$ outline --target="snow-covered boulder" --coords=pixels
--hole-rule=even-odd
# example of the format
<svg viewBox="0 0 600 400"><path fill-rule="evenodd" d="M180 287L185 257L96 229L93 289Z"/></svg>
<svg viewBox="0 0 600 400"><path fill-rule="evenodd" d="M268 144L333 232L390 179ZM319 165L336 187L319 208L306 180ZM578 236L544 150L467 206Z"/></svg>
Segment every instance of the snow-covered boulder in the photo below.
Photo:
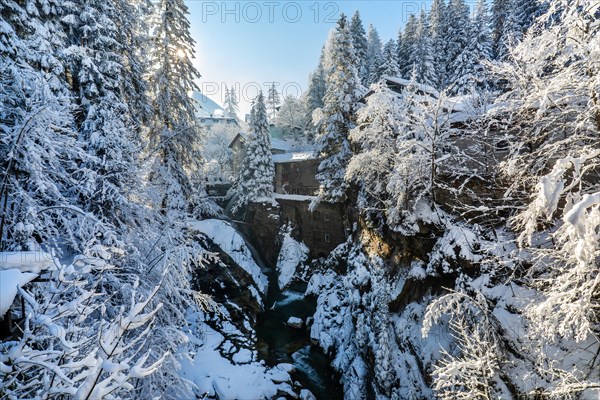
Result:
<svg viewBox="0 0 600 400"><path fill-rule="evenodd" d="M302 389L300 395L300 399L303 400L316 400L316 398L312 392L310 390L306 389Z"/></svg>
<svg viewBox="0 0 600 400"><path fill-rule="evenodd" d="M295 317L294 318L293 316L289 318L287 322L287 325L293 328L298 329L302 328L303 324L303 320L301 318Z"/></svg>

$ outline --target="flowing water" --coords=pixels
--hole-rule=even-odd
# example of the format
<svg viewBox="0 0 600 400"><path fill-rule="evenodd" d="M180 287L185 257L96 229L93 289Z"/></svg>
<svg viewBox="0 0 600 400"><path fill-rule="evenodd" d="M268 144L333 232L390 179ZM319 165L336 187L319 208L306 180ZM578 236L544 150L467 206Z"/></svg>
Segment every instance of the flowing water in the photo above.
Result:
<svg viewBox="0 0 600 400"><path fill-rule="evenodd" d="M261 255L240 232L255 260L269 279L269 288L265 304L265 311L259 314L256 327L258 356L271 366L281 363L289 363L295 365L296 371L292 377L313 393L318 400L341 400L343 396L342 387L339 383L339 376L330 365L331 359L322 353L319 348L311 344L309 330L304 327L300 329L290 328L286 323L290 316L302 318L303 321L314 314L316 305L315 300L305 299L303 294L307 286L302 284L292 285L287 291L282 291L278 288L276 267L264 264Z"/></svg>

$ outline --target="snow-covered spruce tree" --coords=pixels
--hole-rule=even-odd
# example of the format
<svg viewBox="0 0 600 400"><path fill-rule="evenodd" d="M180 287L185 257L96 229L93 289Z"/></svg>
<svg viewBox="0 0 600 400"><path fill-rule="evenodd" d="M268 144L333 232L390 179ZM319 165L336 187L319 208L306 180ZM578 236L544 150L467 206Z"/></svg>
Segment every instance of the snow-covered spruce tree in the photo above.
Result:
<svg viewBox="0 0 600 400"><path fill-rule="evenodd" d="M92 158L79 167L90 176L88 185L81 185L77 190L83 208L112 223L124 225L136 209L128 199L128 192L135 190L137 179L136 155L140 147L139 126L140 118L130 109L128 101L132 100L134 106L138 107L143 120L144 110L140 106L138 98L145 99L145 86L138 83L140 76L135 77L126 71L128 64L140 69L141 62L136 58L137 50L128 46L138 44L136 26L128 20L137 18L133 8L128 5L123 9L119 0L104 2L89 1L78 3L67 3L63 5L65 16L62 20L68 33L67 47L62 54L70 78L69 85L79 109L76 115L76 122L81 141ZM128 82L129 77L136 82ZM141 92L135 94L136 88Z"/></svg>
<svg viewBox="0 0 600 400"><path fill-rule="evenodd" d="M509 48L516 46L522 40L525 33L533 24L536 18L540 16L546 7L544 0L509 0L508 6L508 10L502 29L502 34L500 37L500 42L497 56L500 60L504 60L509 54Z"/></svg>
<svg viewBox="0 0 600 400"><path fill-rule="evenodd" d="M319 200L335 201L344 199L347 186L344 177L347 165L351 156L351 152L347 137L349 132L355 125L354 121L357 102L363 91L356 68L357 63L346 15L342 14L333 33L326 57L327 63L326 81L327 89L321 115L317 117L318 134L316 138L317 154L323 158L318 168L317 179L320 183Z"/></svg>
<svg viewBox="0 0 600 400"><path fill-rule="evenodd" d="M278 109L281 102L280 96L276 88L275 82L273 82L269 89L267 94L266 105L268 116L269 122L273 122L275 118L277 113L277 109Z"/></svg>
<svg viewBox="0 0 600 400"><path fill-rule="evenodd" d="M504 30L506 20L511 11L511 0L493 0L491 11L492 15L491 20L491 32L492 48L495 59L502 59L506 54L507 44L503 42L505 37Z"/></svg>
<svg viewBox="0 0 600 400"><path fill-rule="evenodd" d="M234 210L254 202L269 201L273 194L274 165L272 160L271 145L267 113L264 97L261 91L255 100L252 108L250 126L250 131L247 140L246 155L242 164L236 190L238 198Z"/></svg>
<svg viewBox="0 0 600 400"><path fill-rule="evenodd" d="M50 2L47 8L32 4L26 9L13 2L2 2L0 53L2 93L0 97L1 110L0 125L0 150L2 154L2 169L0 185L0 230L2 238L0 248L15 250L33 250L39 241L46 242L58 239L68 247L79 248L83 240L88 240L97 234L84 213L76 206L73 196L75 186L89 184L90 175L78 167L79 163L88 161L91 157L83 150L74 129L73 116L74 112L64 80L64 67L57 55L59 47L64 46L64 34L56 20L58 4Z"/></svg>
<svg viewBox="0 0 600 400"><path fill-rule="evenodd" d="M469 42L469 37L472 31L469 9L464 0L450 0L447 8L448 18L447 32L448 38L446 50L447 64L447 69L446 74L449 78L446 84L452 92L455 83L451 77L458 64L460 64L463 58L461 57Z"/></svg>
<svg viewBox="0 0 600 400"><path fill-rule="evenodd" d="M237 95L236 96L235 88L227 89L229 88L225 87L225 93L224 106L226 114L230 117L238 119L237 112L239 111Z"/></svg>
<svg viewBox="0 0 600 400"><path fill-rule="evenodd" d="M436 79L432 86L441 89L443 88L446 80L446 45L447 35L446 37L447 24L446 5L444 0L433 0L430 11L428 16L430 37L433 57L433 67Z"/></svg>
<svg viewBox="0 0 600 400"><path fill-rule="evenodd" d="M380 63L382 56L382 44L378 33L376 29L373 25L369 25L367 37L367 58L366 63L367 67L368 75L365 85L367 87L371 84L379 80L378 71L378 67Z"/></svg>
<svg viewBox="0 0 600 400"><path fill-rule="evenodd" d="M548 6L548 0L515 0L513 13L516 15L516 20L522 36L534 24L535 20L545 12Z"/></svg>
<svg viewBox="0 0 600 400"><path fill-rule="evenodd" d="M199 161L195 151L199 138L198 128L195 121L193 100L187 94L198 88L193 80L201 76L192 64L194 42L189 32L189 23L186 16L188 9L182 0L161 0L155 7L155 20L153 36L154 43L151 54L152 66L149 77L151 97L154 115L149 135L149 143L151 151L155 156L155 162L152 168L151 180L159 189L161 198L156 200L163 212L170 209L185 211L193 196L193 191L199 189L192 187L188 171L194 171Z"/></svg>
<svg viewBox="0 0 600 400"><path fill-rule="evenodd" d="M417 38L417 28L418 22L415 15L411 14L405 26L400 39L398 41L398 62L402 76L406 78L411 76L413 71L413 65L411 62L411 57Z"/></svg>
<svg viewBox="0 0 600 400"><path fill-rule="evenodd" d="M396 60L397 55L396 42L391 38L384 46L382 55L381 62L378 69L378 74L380 77L387 76L392 77L396 77L400 76L400 70L398 64Z"/></svg>
<svg viewBox="0 0 600 400"><path fill-rule="evenodd" d="M477 90L486 90L489 86L485 65L491 58L491 45L488 27L488 20L487 9L485 0L479 0L477 4L476 9L472 23L468 32L468 38L467 45L459 55L450 65L450 80L451 84L450 89L453 93L460 94L468 94L473 93Z"/></svg>
<svg viewBox="0 0 600 400"><path fill-rule="evenodd" d="M352 34L352 39L356 54L358 64L357 65L358 74L362 84L366 86L369 80L369 73L367 53L368 51L368 45L366 33L358 10L353 15L350 24L350 30Z"/></svg>
<svg viewBox="0 0 600 400"><path fill-rule="evenodd" d="M311 141L314 140L316 126L315 127L312 121L312 115L315 110L322 107L326 91L324 60L324 49L323 47L317 67L309 76L308 89L305 96L303 98L305 105L307 125L307 136Z"/></svg>
<svg viewBox="0 0 600 400"><path fill-rule="evenodd" d="M427 17L425 11L422 9L416 31L416 36L412 51L409 57L409 62L414 68L416 82L431 86L435 86L439 80L436 75L434 60L434 48L432 45L432 37Z"/></svg>
<svg viewBox="0 0 600 400"><path fill-rule="evenodd" d="M1 235L0 247L4 250L34 250L37 245L33 240L32 235L43 241L56 239L60 236L71 246L78 247L78 233L83 233L86 229L83 225L77 229L76 224L82 222L79 218L85 219L83 213L74 207L75 211L68 211L72 203L68 191L78 184L76 162L87 159L87 155L76 140L71 113L72 109L67 93L55 93L47 79L47 75L23 62L16 62L3 55L0 58L0 83L3 89L0 98L0 151L2 171L0 175L0 231ZM29 50L18 45L16 54Z"/></svg>

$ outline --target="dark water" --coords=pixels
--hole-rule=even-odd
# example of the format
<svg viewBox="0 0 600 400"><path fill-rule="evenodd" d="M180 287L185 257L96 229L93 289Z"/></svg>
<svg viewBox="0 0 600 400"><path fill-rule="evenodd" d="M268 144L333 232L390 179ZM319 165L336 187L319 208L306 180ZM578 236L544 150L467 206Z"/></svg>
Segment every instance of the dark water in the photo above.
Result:
<svg viewBox="0 0 600 400"><path fill-rule="evenodd" d="M331 360L315 346L311 344L309 330L304 327L300 329L289 328L286 323L290 316L300 317L304 321L315 313L316 302L304 298L303 294L306 288L306 284L295 284L284 292L278 288L276 268L265 264L260 255L239 230L255 260L269 279L269 288L265 304L265 311L258 315L257 324L255 328L257 336L257 349L259 357L269 365L274 366L280 363L289 363L294 365L296 370L292 375L293 379L300 382L303 387L309 389L318 400L343 400L343 390L339 382L339 376L330 365Z"/></svg>
<svg viewBox="0 0 600 400"><path fill-rule="evenodd" d="M257 349L260 358L265 360L268 365L275 365L279 363L291 363L297 368L292 377L313 393L318 400L341 400L343 397L338 375L330 365L330 359L315 346L311 345L309 330L304 327L300 330L286 326L287 319L292 316L302 318L305 322L307 317L313 316L315 309L315 302L303 299L304 286L300 285L293 286L284 292L280 291L277 284L277 277L275 271L266 271L269 276L269 292L265 306L266 311L259 315L256 327L257 339Z"/></svg>
<svg viewBox="0 0 600 400"><path fill-rule="evenodd" d="M339 376L330 365L331 360L310 342L310 331L304 327L300 329L291 328L285 324L290 316L297 317L306 322L306 318L314 314L317 302L304 299L303 293L306 289L306 284L293 285L283 293L277 283L277 272L275 267L267 265L263 260L259 250L255 249L239 228L238 232L243 238L254 259L269 279L269 289L265 303L265 311L259 314L256 326L257 348L259 358L266 361L267 365L274 366L281 363L293 364L297 369L292 375L293 379L301 383L303 387L311 391L318 400L343 400L343 391L339 381Z"/></svg>

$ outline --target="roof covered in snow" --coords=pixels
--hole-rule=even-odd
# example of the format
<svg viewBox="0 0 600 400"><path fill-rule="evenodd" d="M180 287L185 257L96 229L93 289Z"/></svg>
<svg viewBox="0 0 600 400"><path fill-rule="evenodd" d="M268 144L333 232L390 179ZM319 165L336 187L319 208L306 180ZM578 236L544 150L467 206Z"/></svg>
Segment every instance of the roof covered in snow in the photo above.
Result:
<svg viewBox="0 0 600 400"><path fill-rule="evenodd" d="M215 116L218 110L222 112L222 107L214 101L202 93L198 91L194 91L191 96L195 101L196 117L208 117Z"/></svg>
<svg viewBox="0 0 600 400"><path fill-rule="evenodd" d="M272 138L271 139L271 148L286 151L290 151L292 147L290 143L282 139Z"/></svg>
<svg viewBox="0 0 600 400"><path fill-rule="evenodd" d="M409 80L399 77L384 76L383 78L387 83L390 88L394 89L394 85L395 86L402 90L410 84L413 83L417 86L417 93L421 92L421 93L429 95L433 97L438 98L440 94L436 89L428 85L417 83L412 82Z"/></svg>

